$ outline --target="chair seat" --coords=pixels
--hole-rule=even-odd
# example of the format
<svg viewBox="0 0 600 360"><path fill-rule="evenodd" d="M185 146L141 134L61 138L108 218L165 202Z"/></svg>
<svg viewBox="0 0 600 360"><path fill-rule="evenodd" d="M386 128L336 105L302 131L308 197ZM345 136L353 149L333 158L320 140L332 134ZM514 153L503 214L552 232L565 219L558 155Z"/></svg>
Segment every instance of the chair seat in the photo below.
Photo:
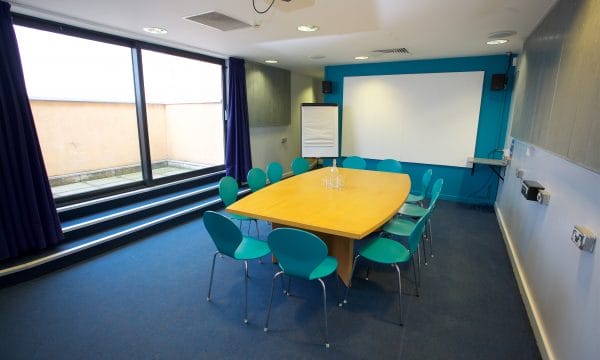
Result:
<svg viewBox="0 0 600 360"><path fill-rule="evenodd" d="M414 204L404 204L400 209L398 213L402 214L403 215L411 217L420 217L424 216L427 212L427 208L424 208Z"/></svg>
<svg viewBox="0 0 600 360"><path fill-rule="evenodd" d="M330 275L337 269L338 263L337 259L328 255L311 273L309 277L309 280L319 279Z"/></svg>
<svg viewBox="0 0 600 360"><path fill-rule="evenodd" d="M227 216L232 219L235 220L242 221L249 220L253 220L252 218L242 215L235 214L231 213L227 213Z"/></svg>
<svg viewBox="0 0 600 360"><path fill-rule="evenodd" d="M399 218L393 218L385 224L382 228L382 230L388 233L404 237L408 237L413 230L415 226L414 222L407 219Z"/></svg>
<svg viewBox="0 0 600 360"><path fill-rule="evenodd" d="M420 195L413 194L409 194L406 200L406 202L410 203L414 203L419 202L424 200L424 195L420 194Z"/></svg>
<svg viewBox="0 0 600 360"><path fill-rule="evenodd" d="M270 253L271 252L267 242L261 241L253 237L247 236L243 236L242 240L238 247L235 251L234 258L238 260L248 260L260 258Z"/></svg>
<svg viewBox="0 0 600 360"><path fill-rule="evenodd" d="M372 261L385 264L391 264L410 261L411 255L408 249L398 242L391 239L380 237L376 237L368 242L368 243L359 250L359 254L363 257Z"/></svg>

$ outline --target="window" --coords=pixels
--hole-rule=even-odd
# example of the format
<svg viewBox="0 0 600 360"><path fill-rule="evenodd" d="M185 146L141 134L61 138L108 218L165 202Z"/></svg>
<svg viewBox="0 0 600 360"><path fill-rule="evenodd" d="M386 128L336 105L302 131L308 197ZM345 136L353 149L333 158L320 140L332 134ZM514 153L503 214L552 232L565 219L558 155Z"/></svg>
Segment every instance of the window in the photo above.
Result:
<svg viewBox="0 0 600 360"><path fill-rule="evenodd" d="M221 66L192 59L142 49L142 60L144 71L144 82L148 127L153 179L169 175L224 164L222 81L222 73Z"/></svg>
<svg viewBox="0 0 600 360"><path fill-rule="evenodd" d="M100 193L144 184L152 185L155 179L165 179L171 175L180 174L177 179L224 165L223 60L151 45L152 50L142 49L144 45L125 39L94 33L90 35L84 30L28 19L25 23L36 27L15 26L28 93L43 156L53 193L57 202L75 200ZM136 104L133 58L138 51L142 53L141 72L144 76L145 104ZM148 133L150 149L142 151L140 134ZM146 106L146 118L141 122L136 111L137 106ZM68 28L68 35L37 29L38 26L58 31ZM144 177L143 169L151 162L152 172Z"/></svg>

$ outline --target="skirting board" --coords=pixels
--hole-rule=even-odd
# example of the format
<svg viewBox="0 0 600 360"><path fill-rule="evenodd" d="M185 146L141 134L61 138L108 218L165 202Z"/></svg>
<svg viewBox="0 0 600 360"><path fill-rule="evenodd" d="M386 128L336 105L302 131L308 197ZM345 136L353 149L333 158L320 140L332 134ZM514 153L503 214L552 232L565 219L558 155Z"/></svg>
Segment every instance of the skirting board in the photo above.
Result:
<svg viewBox="0 0 600 360"><path fill-rule="evenodd" d="M529 319L536 339L542 358L546 360L554 360L556 358L550 344L541 316L535 303L527 279L524 275L521 264L521 261L513 246L513 242L501 212L496 202L494 205L495 211L511 263L526 310Z"/></svg>

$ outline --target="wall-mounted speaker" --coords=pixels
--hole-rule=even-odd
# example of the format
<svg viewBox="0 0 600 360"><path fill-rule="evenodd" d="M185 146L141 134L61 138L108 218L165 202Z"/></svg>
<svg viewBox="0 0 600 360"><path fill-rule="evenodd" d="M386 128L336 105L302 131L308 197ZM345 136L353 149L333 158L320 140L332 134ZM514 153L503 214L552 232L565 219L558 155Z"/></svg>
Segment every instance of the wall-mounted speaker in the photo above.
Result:
<svg viewBox="0 0 600 360"><path fill-rule="evenodd" d="M328 94L332 93L332 81L322 81L322 93L324 94Z"/></svg>
<svg viewBox="0 0 600 360"><path fill-rule="evenodd" d="M506 89L507 81L507 76L504 74L493 74L492 76L491 89L495 91L502 90Z"/></svg>

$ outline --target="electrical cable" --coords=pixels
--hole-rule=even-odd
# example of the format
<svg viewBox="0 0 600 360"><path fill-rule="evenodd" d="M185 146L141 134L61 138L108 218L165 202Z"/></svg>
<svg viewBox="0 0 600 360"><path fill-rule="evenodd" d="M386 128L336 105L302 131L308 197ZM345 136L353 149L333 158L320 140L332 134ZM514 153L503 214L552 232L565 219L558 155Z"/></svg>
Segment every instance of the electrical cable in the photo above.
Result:
<svg viewBox="0 0 600 360"><path fill-rule="evenodd" d="M275 1L276 0L272 0L271 4L267 7L267 9L263 11L259 11L256 6L255 1L256 0L252 0L252 4L254 9L256 13L260 14L264 14L270 10L273 5Z"/></svg>

